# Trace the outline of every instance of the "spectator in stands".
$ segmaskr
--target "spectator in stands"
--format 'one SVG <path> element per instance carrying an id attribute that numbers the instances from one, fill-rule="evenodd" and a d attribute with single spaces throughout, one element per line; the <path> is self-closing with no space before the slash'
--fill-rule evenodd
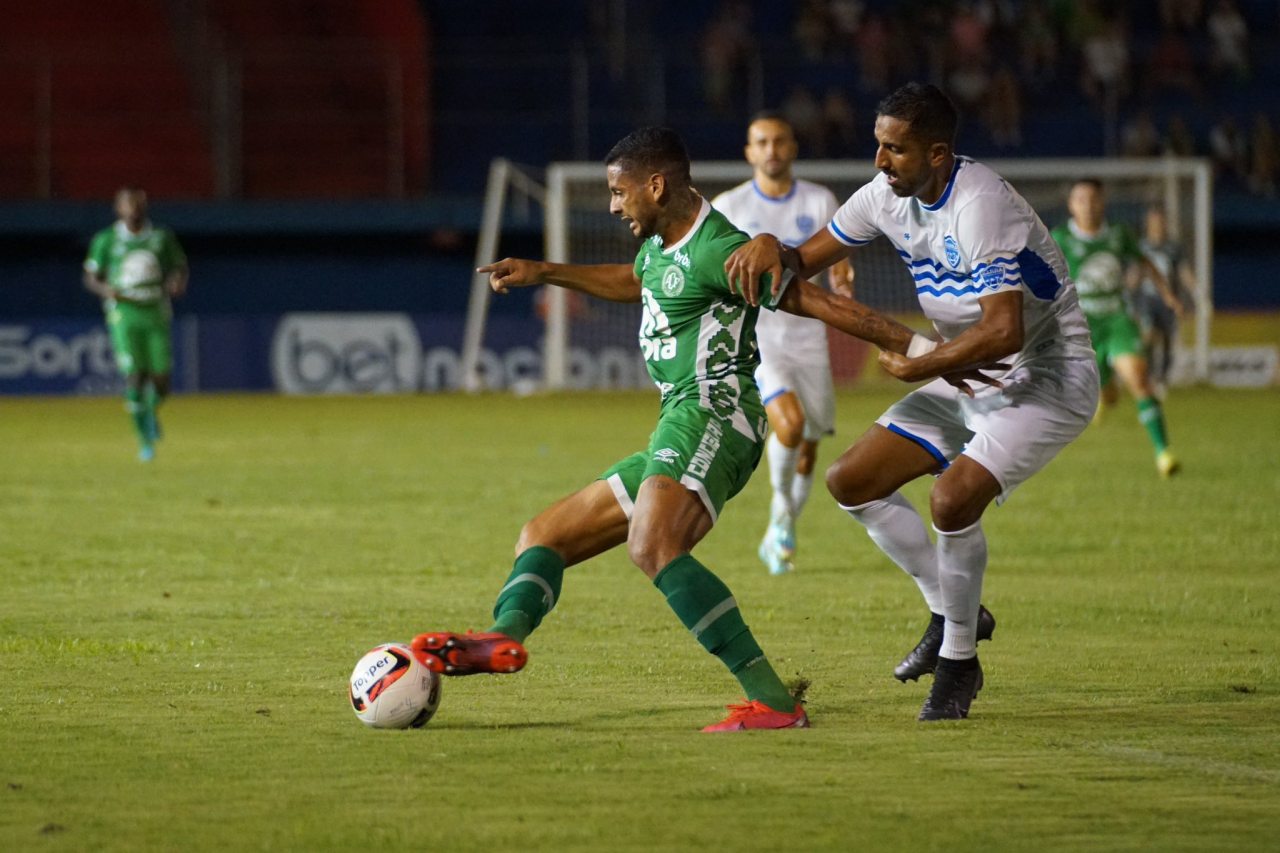
<path id="1" fill-rule="evenodd" d="M 1121 101 L 1127 95 L 1130 59 L 1127 29 L 1122 18 L 1117 15 L 1103 21 L 1100 27 L 1085 38 L 1081 48 L 1082 54 L 1081 87 L 1084 94 L 1100 106 Z"/>
<path id="2" fill-rule="evenodd" d="M 1243 184 L 1248 174 L 1248 152 L 1247 141 L 1232 115 L 1223 115 L 1210 131 L 1209 138 L 1210 154 L 1214 162 L 1215 172 L 1219 180 Z"/>
<path id="3" fill-rule="evenodd" d="M 1159 133 L 1149 111 L 1144 109 L 1129 117 L 1121 128 L 1121 155 L 1129 157 L 1151 157 L 1160 153 L 1161 141 Z"/>
<path id="4" fill-rule="evenodd" d="M 831 86 L 823 97 L 822 110 L 823 134 L 827 149 L 825 155 L 838 158 L 853 156 L 856 140 L 856 116 L 852 105 L 841 88 Z"/>
<path id="5" fill-rule="evenodd" d="M 968 57 L 953 67 L 947 77 L 948 92 L 964 113 L 975 114 L 981 111 L 980 106 L 985 100 L 991 84 L 991 78 L 984 61 L 975 57 Z"/>
<path id="6" fill-rule="evenodd" d="M 1255 114 L 1250 140 L 1250 168 L 1248 176 L 1248 185 L 1251 193 L 1273 199 L 1277 192 L 1277 161 L 1280 157 L 1280 153 L 1277 149 L 1277 141 L 1269 116 L 1260 111 Z"/>
<path id="7" fill-rule="evenodd" d="M 981 63 L 988 59 L 987 48 L 987 38 L 989 27 L 989 21 L 983 19 L 972 5 L 965 4 L 957 10 L 951 19 L 950 28 L 950 51 L 952 60 L 958 65 L 963 65 L 972 60 Z"/>
<path id="8" fill-rule="evenodd" d="M 993 144 L 1002 149 L 1016 149 L 1022 146 L 1022 94 L 1019 82 L 1011 67 L 1003 63 L 993 76 L 987 95 L 985 109 L 985 119 L 991 133 Z"/>
<path id="9" fill-rule="evenodd" d="M 831 0 L 828 7 L 828 14 L 832 27 L 832 36 L 839 56 L 847 56 L 851 54 L 865 11 L 865 4 L 860 0 Z"/>
<path id="10" fill-rule="evenodd" d="M 806 0 L 801 7 L 792 32 L 796 44 L 805 60 L 812 63 L 819 63 L 826 57 L 829 39 L 832 33 L 831 23 L 824 0 Z"/>
<path id="11" fill-rule="evenodd" d="M 1148 60 L 1145 84 L 1148 96 L 1171 91 L 1198 98 L 1200 93 L 1193 55 L 1186 36 L 1171 28 L 1166 28 L 1160 36 Z"/>
<path id="12" fill-rule="evenodd" d="M 1198 147 L 1196 143 L 1195 137 L 1181 113 L 1174 113 L 1169 119 L 1167 128 L 1162 141 L 1162 152 L 1173 156 L 1186 157 L 1195 156 Z"/>
<path id="13" fill-rule="evenodd" d="M 1018 53 L 1022 78 L 1031 88 L 1038 89 L 1048 85 L 1056 79 L 1059 56 L 1059 39 L 1051 16 L 1042 1 L 1034 0 L 1024 8 L 1021 18 L 1015 25 L 1018 36 Z"/>
<path id="14" fill-rule="evenodd" d="M 1206 23 L 1209 39 L 1209 69 L 1216 76 L 1226 76 L 1238 81 L 1248 80 L 1250 74 L 1249 61 L 1249 34 L 1248 25 L 1233 0 L 1216 0 L 1206 19 Z"/>
<path id="15" fill-rule="evenodd" d="M 891 36 L 888 24 L 883 15 L 873 12 L 866 19 L 858 31 L 856 42 L 856 54 L 859 65 L 860 85 L 864 91 L 873 92 L 883 91 L 888 88 L 891 74 L 892 63 L 890 55 Z"/>
<path id="16" fill-rule="evenodd" d="M 826 149 L 822 108 L 812 93 L 807 87 L 797 84 L 791 90 L 781 107 L 782 113 L 795 132 L 796 137 L 802 148 L 814 152 L 814 156 L 824 156 Z"/>
<path id="17" fill-rule="evenodd" d="M 702 42 L 703 72 L 703 85 L 708 105 L 718 112 L 727 113 L 733 108 L 733 94 L 741 89 L 740 81 L 746 76 L 748 64 L 757 50 L 757 43 L 750 29 L 751 13 L 750 4 L 739 0 L 725 0 L 709 23 Z"/>
<path id="18" fill-rule="evenodd" d="M 1159 0 L 1159 17 L 1163 26 L 1184 33 L 1192 32 L 1198 28 L 1202 11 L 1202 5 L 1201 0 Z"/>

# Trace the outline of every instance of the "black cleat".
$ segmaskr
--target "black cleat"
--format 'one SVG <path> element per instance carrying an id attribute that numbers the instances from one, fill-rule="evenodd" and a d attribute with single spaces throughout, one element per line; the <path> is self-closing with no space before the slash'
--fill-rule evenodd
<path id="1" fill-rule="evenodd" d="M 934 672 L 942 645 L 944 618 L 934 613 L 930 623 L 916 647 L 895 667 L 894 677 L 903 682 L 918 680 L 920 676 Z M 984 606 L 980 605 L 976 628 L 976 641 L 991 640 L 996 624 L 995 618 Z"/>
<path id="2" fill-rule="evenodd" d="M 971 703 L 983 685 L 983 673 L 977 657 L 971 659 L 959 661 L 942 658 L 938 660 L 930 693 L 923 705 L 918 717 L 918 721 L 958 720 L 967 718 Z"/>

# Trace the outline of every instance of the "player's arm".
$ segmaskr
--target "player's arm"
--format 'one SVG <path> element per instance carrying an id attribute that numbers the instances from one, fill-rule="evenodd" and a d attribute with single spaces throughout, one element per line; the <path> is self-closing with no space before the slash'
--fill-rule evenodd
<path id="1" fill-rule="evenodd" d="M 1154 283 L 1163 301 L 1177 316 L 1181 316 L 1183 312 L 1183 307 L 1174 290 L 1172 285 L 1167 276 L 1160 270 L 1158 266 L 1145 255 L 1140 253 L 1137 261 L 1144 275 Z"/>
<path id="2" fill-rule="evenodd" d="M 552 284 L 614 302 L 640 302 L 641 283 L 631 264 L 606 264 L 592 265 L 564 264 L 513 258 L 506 258 L 491 264 L 477 268 L 476 272 L 489 274 L 491 288 L 498 293 L 506 293 L 510 288 L 544 284 Z"/>
<path id="3" fill-rule="evenodd" d="M 731 290 L 740 293 L 749 304 L 758 305 L 760 301 L 760 283 L 762 275 L 769 275 L 776 294 L 785 269 L 806 280 L 847 255 L 850 248 L 839 241 L 826 229 L 821 229 L 799 247 L 788 247 L 772 234 L 762 233 L 737 249 L 724 264 Z"/>
<path id="4" fill-rule="evenodd" d="M 83 265 L 82 281 L 86 290 L 102 300 L 113 298 L 114 294 L 104 275 L 107 258 L 106 242 L 100 233 L 92 241 Z"/>
<path id="5" fill-rule="evenodd" d="M 166 291 L 170 297 L 175 298 L 183 296 L 186 291 L 189 278 L 189 270 L 185 263 L 174 269 L 165 280 L 165 287 Z"/>
<path id="6" fill-rule="evenodd" d="M 105 300 L 113 297 L 112 291 L 108 283 L 96 272 L 85 269 L 83 275 L 83 283 L 86 289 L 100 299 Z"/>
<path id="7" fill-rule="evenodd" d="M 1019 290 L 1006 290 L 980 298 L 981 316 L 979 321 L 954 338 L 914 357 L 907 357 L 899 351 L 883 351 L 879 358 L 881 365 L 897 378 L 910 382 L 944 376 L 965 393 L 972 395 L 972 391 L 959 379 L 963 378 L 999 385 L 995 381 L 981 375 L 978 370 L 995 367 L 1002 359 L 1022 349 L 1024 338 L 1023 315 L 1023 293 Z"/>
<path id="8" fill-rule="evenodd" d="M 778 304 L 778 308 L 793 314 L 817 319 L 837 330 L 877 345 L 883 349 L 901 353 L 907 352 L 915 335 L 912 329 L 851 298 L 824 289 L 805 279 L 796 279 L 787 286 Z"/>

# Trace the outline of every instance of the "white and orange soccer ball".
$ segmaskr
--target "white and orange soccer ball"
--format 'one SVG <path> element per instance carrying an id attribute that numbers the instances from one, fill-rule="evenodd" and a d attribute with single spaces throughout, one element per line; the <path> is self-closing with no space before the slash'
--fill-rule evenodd
<path id="1" fill-rule="evenodd" d="M 354 712 L 363 723 L 374 728 L 401 729 L 422 727 L 431 719 L 439 705 L 442 679 L 414 657 L 408 644 L 384 643 L 373 648 L 359 660 L 350 678 L 349 697 Z"/>

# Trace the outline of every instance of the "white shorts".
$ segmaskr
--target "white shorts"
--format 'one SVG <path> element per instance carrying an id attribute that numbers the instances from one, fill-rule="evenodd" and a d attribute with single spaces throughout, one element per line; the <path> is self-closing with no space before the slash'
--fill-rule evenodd
<path id="1" fill-rule="evenodd" d="M 1097 407 L 1100 381 L 1094 359 L 1057 359 L 1017 367 L 1002 378 L 1003 390 L 984 386 L 970 399 L 942 379 L 936 379 L 894 403 L 876 423 L 917 443 L 938 460 L 940 472 L 961 452 L 990 472 L 1002 487 L 1001 502 L 1019 485 L 1042 468 L 1088 426 Z"/>
<path id="2" fill-rule="evenodd" d="M 835 412 L 834 390 L 828 358 L 820 358 L 808 363 L 789 362 L 785 359 L 772 359 L 761 363 L 755 374 L 756 382 L 766 407 L 776 397 L 787 392 L 794 393 L 800 402 L 805 417 L 804 440 L 815 442 L 834 432 Z"/>

